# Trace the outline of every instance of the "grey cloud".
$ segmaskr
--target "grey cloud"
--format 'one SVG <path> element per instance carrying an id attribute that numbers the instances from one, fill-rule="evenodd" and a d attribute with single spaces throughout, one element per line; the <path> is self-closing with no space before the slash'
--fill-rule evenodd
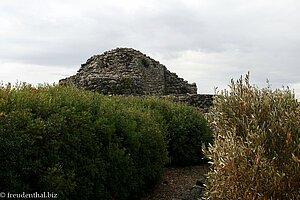
<path id="1" fill-rule="evenodd" d="M 248 70 L 253 71 L 253 76 L 258 83 L 264 86 L 266 77 L 279 84 L 296 84 L 300 81 L 298 75 L 299 73 L 300 33 L 300 1 L 295 0 L 275 1 L 270 0 L 260 1 L 213 0 L 209 1 L 196 0 L 136 1 L 131 0 L 125 1 L 68 1 L 41 1 L 33 0 L 21 1 L 0 1 L 0 26 L 4 28 L 0 32 L 0 61 L 14 62 L 43 65 L 67 66 L 77 68 L 91 56 L 116 47 L 132 47 L 140 50 L 172 68 L 190 81 L 197 81 L 197 76 L 210 82 L 207 86 L 202 80 L 198 84 L 212 88 L 213 84 L 221 83 L 225 86 L 230 78 L 245 74 Z M 203 58 L 189 58 L 182 57 L 182 53 L 187 51 L 202 52 L 207 55 L 216 55 Z M 212 64 L 204 62 L 217 62 Z M 194 63 L 191 67 L 188 63 Z"/>
<path id="2" fill-rule="evenodd" d="M 288 37 L 282 42 L 284 35 L 280 34 L 280 19 L 285 22 L 290 19 L 285 16 L 290 13 L 283 13 L 282 18 L 272 15 L 278 13 L 267 12 L 263 9 L 252 8 L 250 4 L 241 3 L 236 6 L 231 2 L 217 1 L 221 3 L 209 3 L 197 5 L 199 7 L 190 7 L 181 1 L 176 1 L 176 3 L 170 3 L 173 1 L 165 1 L 168 3 L 157 3 L 157 10 L 152 7 L 148 8 L 135 9 L 129 12 L 121 7 L 108 4 L 98 4 L 82 11 L 80 7 L 82 3 L 78 4 L 71 13 L 77 12 L 82 14 L 75 15 L 73 18 L 68 17 L 68 11 L 65 17 L 60 19 L 48 13 L 45 17 L 38 18 L 38 14 L 32 14 L 32 9 L 24 13 L 24 11 L 19 14 L 24 17 L 18 25 L 21 29 L 22 35 L 20 35 L 22 41 L 18 42 L 18 35 L 7 39 L 8 45 L 19 51 L 15 52 L 14 56 L 18 57 L 18 53 L 24 56 L 29 57 L 32 62 L 45 50 L 48 55 L 62 53 L 68 55 L 77 54 L 77 50 L 80 49 L 82 53 L 96 49 L 100 49 L 107 50 L 119 46 L 130 45 L 134 47 L 144 48 L 156 51 L 176 53 L 182 51 L 190 49 L 194 50 L 217 51 L 222 52 L 229 48 L 237 48 L 243 51 L 253 51 L 260 48 L 269 49 L 275 46 L 283 49 L 290 48 L 297 38 Z M 9 57 L 13 53 L 2 48 L 3 55 Z M 59 59 L 61 63 L 69 63 L 68 59 L 62 60 Z M 296 25 L 288 28 L 299 30 Z M 91 1 L 92 6 L 97 1 Z M 273 23 L 271 16 L 275 18 Z M 56 4 L 58 9 L 60 4 Z M 19 8 L 16 12 L 21 12 Z M 272 30 L 272 34 L 268 33 Z M 50 61 L 54 59 L 47 59 Z"/>

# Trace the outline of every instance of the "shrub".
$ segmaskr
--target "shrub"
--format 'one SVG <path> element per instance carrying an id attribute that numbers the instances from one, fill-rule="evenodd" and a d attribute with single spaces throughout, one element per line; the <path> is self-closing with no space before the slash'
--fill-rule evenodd
<path id="1" fill-rule="evenodd" d="M 288 88 L 281 90 L 277 89 L 273 91 L 268 87 L 260 90 L 249 83 L 249 74 L 247 74 L 244 83 L 242 77 L 236 82 L 232 81 L 230 88 L 230 92 L 225 90 L 218 93 L 214 101 L 214 107 L 210 116 L 210 122 L 211 126 L 214 130 L 214 146 L 210 146 L 208 151 L 205 152 L 206 156 L 212 161 L 212 166 L 211 170 L 208 174 L 208 179 L 206 197 L 208 199 L 299 199 L 299 190 L 300 176 L 299 171 L 300 159 L 300 146 L 299 142 L 300 130 L 300 117 L 299 112 L 300 106 L 294 95 Z"/>
<path id="2" fill-rule="evenodd" d="M 141 61 L 142 65 L 147 68 L 150 66 L 150 61 L 147 59 L 149 58 L 143 57 L 142 56 Z"/>
<path id="3" fill-rule="evenodd" d="M 150 110 L 156 121 L 161 123 L 162 130 L 164 130 L 168 144 L 168 152 L 171 159 L 171 165 L 188 165 L 197 164 L 201 163 L 206 162 L 203 158 L 202 145 L 208 145 L 208 143 L 212 143 L 212 132 L 207 123 L 202 113 L 195 108 L 175 101 L 171 99 L 163 99 L 158 97 L 154 97 L 134 98 L 126 97 L 127 101 L 126 103 L 127 105 L 134 102 L 146 110 Z"/>
<path id="4" fill-rule="evenodd" d="M 163 167 L 168 160 L 165 140 L 159 125 L 149 113 L 137 108 L 117 104 L 115 98 L 81 90 L 71 86 L 64 87 L 58 86 L 44 86 L 34 87 L 25 84 L 13 86 L 0 86 L 0 189 L 12 193 L 46 191 L 57 193 L 60 199 L 136 199 L 152 188 L 159 177 Z"/>

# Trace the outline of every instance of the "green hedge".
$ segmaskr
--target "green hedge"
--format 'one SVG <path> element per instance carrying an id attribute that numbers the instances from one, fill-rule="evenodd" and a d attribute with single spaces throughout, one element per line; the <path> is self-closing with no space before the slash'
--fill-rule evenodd
<path id="1" fill-rule="evenodd" d="M 180 165 L 189 165 L 203 162 L 202 146 L 212 142 L 212 134 L 201 112 L 192 107 L 166 99 L 155 97 L 136 98 L 112 96 L 106 96 L 96 93 L 81 90 L 72 86 L 51 86 L 47 85 L 36 87 L 24 84 L 20 84 L 13 87 L 9 85 L 0 87 L 0 187 L 3 191 L 18 193 L 22 191 L 30 192 L 45 191 L 58 193 L 60 199 L 137 199 L 151 190 L 160 177 L 163 168 L 171 159 L 171 164 Z"/>
<path id="2" fill-rule="evenodd" d="M 58 193 L 60 199 L 136 199 L 152 188 L 159 177 L 163 167 L 168 162 L 166 143 L 161 130 L 161 125 L 155 121 L 150 113 L 136 107 L 120 104 L 113 98 L 90 92 L 83 91 L 74 87 L 46 86 L 40 86 L 36 88 L 24 84 L 13 87 L 9 86 L 1 86 L 0 91 L 0 191 L 15 193 L 25 192 L 51 192 Z"/>
<path id="3" fill-rule="evenodd" d="M 137 98 L 129 97 L 125 98 L 120 96 L 122 102 L 128 105 L 131 104 L 135 104 L 151 112 L 157 122 L 159 122 L 168 142 L 168 150 L 172 165 L 192 165 L 207 162 L 204 158 L 202 147 L 203 145 L 207 146 L 214 141 L 213 140 L 212 131 L 203 115 L 203 113 L 199 111 L 194 107 L 188 106 L 179 102 L 175 102 L 173 98 L 163 98 L 165 99 L 153 96 L 151 97 Z"/>
<path id="4" fill-rule="evenodd" d="M 268 87 L 260 90 L 249 83 L 249 73 L 243 82 L 242 76 L 237 82 L 232 81 L 230 91 L 221 91 L 216 97 L 210 118 L 211 125 L 214 130 L 215 139 L 214 143 L 205 154 L 211 159 L 213 166 L 208 175 L 206 198 L 209 199 L 299 199 L 300 175 L 299 171 L 300 159 L 300 105 L 295 98 L 295 96 L 289 89 L 277 90 L 273 91 Z"/>

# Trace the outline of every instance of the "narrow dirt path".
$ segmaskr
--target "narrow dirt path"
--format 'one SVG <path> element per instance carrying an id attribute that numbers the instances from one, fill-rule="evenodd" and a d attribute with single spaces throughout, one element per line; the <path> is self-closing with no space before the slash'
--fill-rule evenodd
<path id="1" fill-rule="evenodd" d="M 158 185 L 156 187 L 153 192 L 146 197 L 141 198 L 141 200 L 171 200 L 174 198 L 178 197 L 181 193 L 186 192 L 188 192 L 191 188 L 191 187 L 195 185 L 197 180 L 202 177 L 208 172 L 209 168 L 209 164 L 205 164 L 201 165 L 185 167 L 168 167 L 164 169 L 164 173 L 163 174 L 162 179 Z"/>

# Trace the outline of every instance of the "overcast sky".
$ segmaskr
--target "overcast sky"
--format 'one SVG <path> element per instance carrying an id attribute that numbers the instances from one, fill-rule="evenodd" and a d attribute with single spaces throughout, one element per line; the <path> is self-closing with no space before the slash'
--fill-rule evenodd
<path id="1" fill-rule="evenodd" d="M 266 79 L 269 79 L 273 88 L 280 88 L 284 85 L 294 89 L 299 100 L 300 92 L 300 0 L 146 0 L 10 0 L 0 0 L 0 79 L 5 83 L 10 82 L 23 81 L 34 84 L 47 82 L 52 83 L 76 73 L 82 63 L 92 56 L 117 47 L 129 47 L 139 50 L 164 64 L 169 70 L 192 83 L 196 81 L 198 88 L 198 93 L 214 93 L 214 87 L 226 88 L 232 78 L 236 79 L 250 71 L 251 77 L 251 82 L 261 88 L 266 86 Z"/>

